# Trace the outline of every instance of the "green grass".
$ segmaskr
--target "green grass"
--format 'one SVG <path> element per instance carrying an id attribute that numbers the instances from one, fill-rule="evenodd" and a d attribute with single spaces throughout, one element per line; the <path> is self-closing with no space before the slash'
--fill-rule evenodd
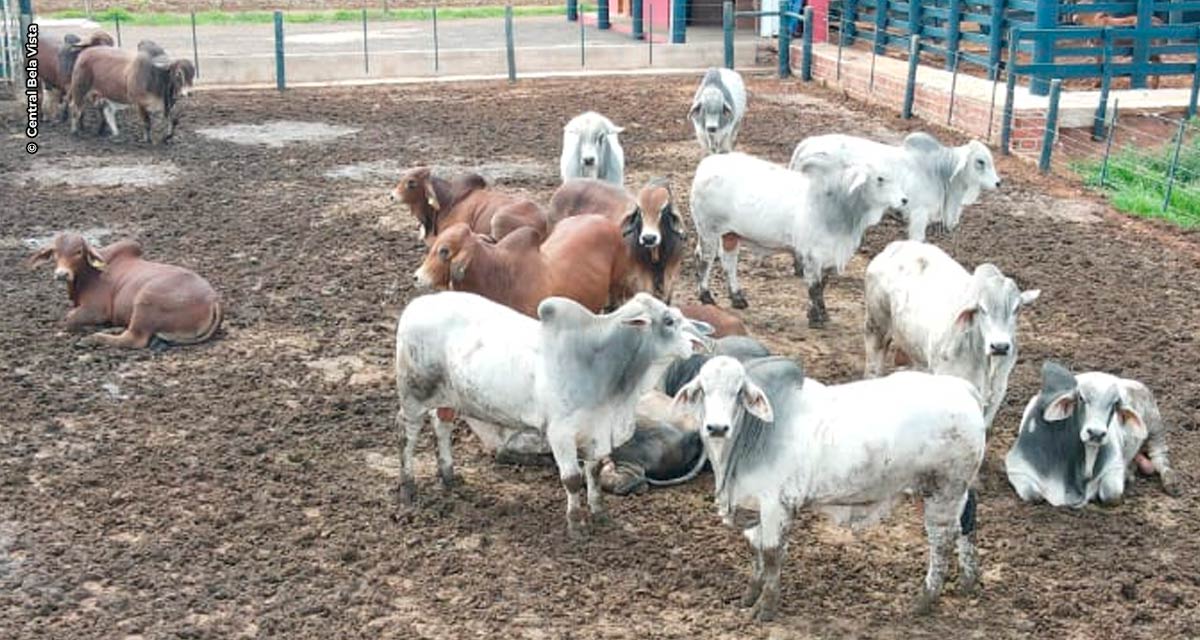
<path id="1" fill-rule="evenodd" d="M 175 26 L 190 25 L 190 15 L 186 13 L 169 13 L 137 12 L 124 9 L 110 9 L 92 13 L 91 19 L 102 24 L 111 24 L 119 17 L 121 25 L 148 26 Z M 265 24 L 273 22 L 273 11 L 199 11 L 195 13 L 197 25 Z M 284 11 L 284 22 L 295 24 L 357 22 L 362 20 L 361 10 L 322 10 L 318 11 Z M 448 20 L 478 18 L 503 18 L 504 6 L 488 6 L 484 7 L 451 7 L 439 9 L 438 20 Z M 384 10 L 378 9 L 368 9 L 367 14 L 369 21 L 419 21 L 432 19 L 432 11 L 428 8 Z M 513 8 L 514 17 L 565 15 L 565 6 L 518 6 Z M 83 10 L 67 10 L 48 14 L 44 17 L 55 19 L 76 19 L 89 17 Z"/>
<path id="2" fill-rule="evenodd" d="M 1174 140 L 1155 151 L 1127 146 L 1112 153 L 1104 185 L 1100 184 L 1102 160 L 1086 160 L 1073 163 L 1072 167 L 1088 185 L 1108 193 L 1113 206 L 1123 212 L 1145 217 L 1165 219 L 1185 228 L 1200 227 L 1200 121 L 1193 121 L 1188 128 L 1180 155 L 1170 202 L 1165 212 L 1162 207 L 1164 201 L 1167 178 L 1174 150 Z"/>

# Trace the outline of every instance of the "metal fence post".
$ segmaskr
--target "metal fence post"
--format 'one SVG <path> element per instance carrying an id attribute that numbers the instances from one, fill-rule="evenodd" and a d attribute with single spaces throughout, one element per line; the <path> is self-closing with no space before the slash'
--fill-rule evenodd
<path id="1" fill-rule="evenodd" d="M 509 82 L 516 82 L 515 52 L 513 16 L 513 8 L 511 4 L 507 4 L 505 8 L 504 20 L 505 26 L 506 57 Z"/>
<path id="2" fill-rule="evenodd" d="M 648 36 L 647 40 L 648 44 L 648 62 L 649 66 L 653 66 L 654 27 L 654 8 L 652 4 L 648 8 L 648 17 L 649 21 Z"/>
<path id="3" fill-rule="evenodd" d="M 952 81 L 951 83 L 946 124 L 950 125 L 952 121 L 955 105 L 957 81 L 959 73 L 960 58 L 959 51 L 953 50 L 950 55 L 951 57 L 947 60 L 951 63 L 952 73 Z"/>
<path id="4" fill-rule="evenodd" d="M 433 44 L 434 46 L 434 69 L 436 73 L 440 70 L 440 60 L 439 43 L 438 30 L 437 7 L 436 4 L 432 9 Z"/>
<path id="5" fill-rule="evenodd" d="M 722 22 L 723 28 L 723 50 L 725 67 L 729 69 L 734 69 L 734 25 L 735 19 L 734 15 L 733 2 L 729 0 L 723 2 Z"/>
<path id="6" fill-rule="evenodd" d="M 1169 207 L 1177 168 L 1179 161 L 1180 153 L 1187 126 L 1187 120 L 1181 120 L 1173 153 L 1172 161 L 1168 171 L 1167 181 L 1162 209 L 1163 213 L 1167 211 Z"/>
<path id="7" fill-rule="evenodd" d="M 837 45 L 837 55 L 835 73 L 835 79 L 840 82 L 841 78 L 841 72 L 843 52 L 843 47 L 847 44 L 847 39 L 840 36 L 846 32 L 847 24 L 846 14 L 843 12 L 840 23 L 840 33 Z"/>
<path id="8" fill-rule="evenodd" d="M 989 79 L 996 80 L 999 76 L 1000 59 L 1003 46 L 1003 33 L 1006 9 L 1006 0 L 992 0 L 989 30 L 988 59 Z M 1010 58 L 1008 64 L 1015 64 L 1015 58 Z"/>
<path id="9" fill-rule="evenodd" d="M 1052 29 L 1058 26 L 1059 17 L 1058 13 L 1059 5 L 1058 0 L 1037 0 L 1035 15 L 1035 25 L 1037 29 Z M 1039 34 L 1034 40 L 1034 47 L 1033 62 L 1041 64 L 1052 63 L 1054 59 L 1053 42 L 1043 34 Z M 1048 75 L 1044 72 L 1037 72 L 1031 77 L 1030 92 L 1035 95 L 1047 95 L 1047 87 Z M 1015 57 L 1010 59 L 1010 64 L 1015 61 Z"/>
<path id="10" fill-rule="evenodd" d="M 920 39 L 918 35 L 911 35 L 910 40 L 907 78 L 902 111 L 902 117 L 909 120 L 912 117 L 915 94 L 915 84 L 919 59 Z"/>
<path id="11" fill-rule="evenodd" d="M 1146 87 L 1146 71 L 1150 64 L 1149 59 L 1149 51 L 1152 39 L 1144 32 L 1153 27 L 1154 2 L 1136 2 L 1137 8 L 1137 20 L 1135 29 L 1140 34 L 1133 37 L 1132 72 L 1130 76 L 1130 89 L 1140 89 Z"/>
<path id="12" fill-rule="evenodd" d="M 886 30 L 888 6 L 888 0 L 875 0 L 876 12 L 874 18 L 875 34 L 874 53 L 881 54 L 885 53 L 886 45 Z"/>
<path id="13" fill-rule="evenodd" d="M 947 21 L 946 30 L 947 66 L 947 70 L 957 70 L 961 28 L 960 26 L 961 18 L 962 3 L 956 0 L 952 0 L 949 4 L 949 11 Z M 954 56 L 953 67 L 951 60 L 950 56 Z"/>
<path id="14" fill-rule="evenodd" d="M 919 0 L 909 2 L 909 35 L 921 36 L 923 30 L 921 21 L 922 19 L 922 2 Z"/>
<path id="15" fill-rule="evenodd" d="M 673 13 L 671 23 L 672 35 L 671 42 L 677 44 L 682 44 L 686 42 L 686 27 L 687 9 L 688 3 L 678 0 L 672 3 L 672 9 Z"/>
<path id="16" fill-rule="evenodd" d="M 839 45 L 852 45 L 857 34 L 856 26 L 854 19 L 858 12 L 858 0 L 843 0 L 842 4 L 841 19 L 841 28 L 839 32 Z"/>
<path id="17" fill-rule="evenodd" d="M 362 20 L 363 44 L 364 74 L 369 76 L 369 62 L 368 41 L 367 18 L 367 11 L 364 7 L 361 12 Z"/>
<path id="18" fill-rule="evenodd" d="M 1198 97 L 1200 97 L 1200 26 L 1197 29 L 1197 38 L 1196 61 L 1193 73 L 1193 77 L 1187 113 L 1188 119 L 1195 117 L 1197 113 L 1197 109 Z"/>
<path id="19" fill-rule="evenodd" d="M 639 40 L 644 39 L 644 28 L 643 11 L 644 9 L 643 0 L 632 0 L 631 6 L 632 20 L 632 38 Z"/>
<path id="20" fill-rule="evenodd" d="M 195 11 L 190 12 L 191 30 L 193 50 L 193 64 L 195 68 L 196 78 L 200 77 L 200 67 L 198 59 L 198 49 L 197 32 Z"/>
<path id="21" fill-rule="evenodd" d="M 122 38 L 120 20 L 120 14 L 115 12 L 114 17 L 116 40 L 117 47 L 122 47 Z"/>
<path id="22" fill-rule="evenodd" d="M 580 46 L 581 68 L 586 67 L 586 45 L 585 24 L 581 17 L 579 20 Z"/>
<path id="23" fill-rule="evenodd" d="M 1101 188 L 1105 186 L 1107 175 L 1112 144 L 1115 136 L 1119 114 L 1119 98 L 1114 100 L 1114 104 L 1112 122 L 1108 129 L 1104 155 L 1099 179 Z"/>
<path id="24" fill-rule="evenodd" d="M 578 0 L 567 0 L 566 9 L 566 16 L 568 21 L 575 21 L 579 19 Z"/>
<path id="25" fill-rule="evenodd" d="M 1020 33 L 1019 28 L 1014 28 L 1010 31 L 1009 40 L 1009 54 L 1006 72 L 1006 95 L 1001 128 L 1001 149 L 1003 154 L 1011 155 L 1011 136 L 1013 123 L 1015 92 L 1017 70 L 1016 57 L 1017 44 Z"/>
<path id="26" fill-rule="evenodd" d="M 598 0 L 597 9 L 597 28 L 600 30 L 607 30 L 611 28 L 609 0 Z"/>
<path id="27" fill-rule="evenodd" d="M 997 90 L 999 82 L 998 70 L 992 80 L 992 87 L 988 117 L 987 143 L 991 143 L 992 137 L 996 98 Z"/>
<path id="28" fill-rule="evenodd" d="M 791 37 L 791 17 L 785 17 L 785 12 L 781 10 L 779 14 L 778 50 L 778 74 L 780 78 L 785 78 L 791 75 L 790 55 Z"/>
<path id="29" fill-rule="evenodd" d="M 1049 107 L 1047 112 L 1043 137 L 1041 153 L 1039 160 L 1039 171 L 1044 174 L 1048 172 L 1050 168 L 1053 146 L 1057 130 L 1057 122 L 1062 79 L 1053 79 L 1050 85 Z"/>
<path id="30" fill-rule="evenodd" d="M 276 68 L 276 79 L 277 89 L 282 91 L 286 88 L 285 73 L 284 44 L 283 13 L 279 10 L 275 10 L 274 15 L 275 66 Z"/>
<path id="31" fill-rule="evenodd" d="M 1092 139 L 1097 141 L 1102 139 L 1104 134 L 1104 124 L 1112 77 L 1111 68 L 1113 40 L 1110 27 L 1105 27 L 1103 33 L 1103 61 L 1099 103 L 1094 118 Z"/>
<path id="32" fill-rule="evenodd" d="M 812 80 L 812 54 L 814 23 L 813 19 L 814 11 L 812 6 L 806 6 L 803 13 L 804 19 L 804 31 L 802 35 L 802 46 L 801 77 L 802 81 L 808 82 Z"/>

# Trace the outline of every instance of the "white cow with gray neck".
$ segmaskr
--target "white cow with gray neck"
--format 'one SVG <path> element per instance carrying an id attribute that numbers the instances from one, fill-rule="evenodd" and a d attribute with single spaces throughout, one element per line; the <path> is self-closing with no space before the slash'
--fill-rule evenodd
<path id="1" fill-rule="evenodd" d="M 1167 456 L 1166 429 L 1151 391 L 1142 383 L 1100 372 L 1073 374 L 1061 364 L 1048 360 L 1042 366 L 1042 391 L 1027 403 L 1018 436 L 1006 458 L 1008 480 L 1023 501 L 1044 501 L 1054 506 L 1082 507 L 1094 499 L 1106 504 L 1118 503 L 1123 497 L 1126 483 L 1134 467 L 1159 474 L 1163 490 L 1173 494 L 1179 489 Z"/>
<path id="2" fill-rule="evenodd" d="M 599 113 L 589 111 L 575 117 L 564 126 L 563 146 L 560 162 L 560 172 L 563 183 L 572 178 L 593 178 L 624 187 L 624 153 L 617 136 L 624 130 Z"/>
<path id="3" fill-rule="evenodd" d="M 969 273 L 942 250 L 933 245 L 912 241 L 895 241 L 869 263 L 865 278 L 866 321 L 865 325 L 866 377 L 882 375 L 889 347 L 894 347 L 908 357 L 916 368 L 934 373 L 958 376 L 974 384 L 984 398 L 986 422 L 990 426 L 1005 397 L 1009 375 L 1018 357 L 1017 324 L 1019 311 L 1039 298 L 1040 290 L 1022 291 L 994 265 L 985 263 Z"/>
<path id="4" fill-rule="evenodd" d="M 746 109 L 746 91 L 741 75 L 733 70 L 721 68 L 709 68 L 705 74 L 695 95 L 689 114 L 697 139 L 704 150 L 710 154 L 731 152 L 734 147 Z"/>
<path id="5" fill-rule="evenodd" d="M 964 207 L 976 202 L 982 190 L 997 189 L 1001 183 L 988 147 L 976 139 L 957 147 L 946 147 L 930 134 L 918 132 L 906 137 L 901 145 L 894 146 L 858 137 L 841 134 L 831 134 L 807 138 L 796 147 L 790 164 L 794 167 L 814 153 L 828 153 L 847 159 L 870 157 L 895 166 L 903 187 L 910 200 L 907 208 L 900 212 L 907 222 L 908 239 L 924 241 L 928 225 L 935 224 L 952 231 L 959 224 Z"/>
<path id="6" fill-rule="evenodd" d="M 755 553 L 752 580 L 741 604 L 752 607 L 755 620 L 772 620 L 778 606 L 781 570 L 792 513 L 804 506 L 824 511 L 843 524 L 864 525 L 882 518 L 907 490 L 921 495 L 930 559 L 917 610 L 929 611 L 943 590 L 950 549 L 958 545 L 961 589 L 974 590 L 980 573 L 974 543 L 974 495 L 969 490 L 984 455 L 985 427 L 978 394 L 968 383 L 953 377 L 903 371 L 884 378 L 828 387 L 805 377 L 800 365 L 784 358 L 760 359 L 744 366 L 730 357 L 716 357 L 705 363 L 697 377 L 678 391 L 676 402 L 700 413 L 701 435 L 714 470 L 718 510 L 729 525 L 737 508 L 758 508 L 759 521 L 743 531 Z"/>
<path id="7" fill-rule="evenodd" d="M 598 478 L 598 462 L 633 434 L 636 400 L 656 383 L 673 360 L 688 357 L 710 327 L 685 319 L 679 311 L 646 294 L 639 294 L 612 313 L 597 316 L 575 301 L 557 297 L 547 298 L 538 306 L 538 321 L 473 293 L 445 292 L 415 298 L 403 311 L 397 329 L 396 370 L 400 409 L 396 418 L 401 431 L 400 500 L 403 505 L 414 500 L 413 456 L 426 416 L 432 420 L 438 443 L 438 473 L 445 485 L 455 482 L 451 449 L 452 422 L 458 415 L 491 427 L 484 432 L 505 434 L 505 438 L 546 439 L 568 494 L 568 526 L 573 536 L 585 533 L 588 517 L 580 503 L 585 482 L 577 460 L 581 450 L 585 461 L 587 498 L 592 518 L 605 516 Z"/>

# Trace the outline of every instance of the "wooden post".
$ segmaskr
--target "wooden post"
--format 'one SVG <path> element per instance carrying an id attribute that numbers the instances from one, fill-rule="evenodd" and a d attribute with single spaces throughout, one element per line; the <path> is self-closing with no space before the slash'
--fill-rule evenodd
<path id="1" fill-rule="evenodd" d="M 440 62 L 439 43 L 438 30 L 437 7 L 435 4 L 432 8 L 433 45 L 434 47 L 434 69 L 436 73 L 440 70 Z"/>
<path id="2" fill-rule="evenodd" d="M 1035 15 L 1035 28 L 1040 29 L 1052 29 L 1058 26 L 1058 10 L 1059 6 L 1057 0 L 1037 0 Z M 1054 59 L 1053 46 L 1053 41 L 1047 37 L 1039 35 L 1034 41 L 1034 49 L 1033 62 L 1041 64 L 1052 63 Z M 1046 95 L 1048 90 L 1048 75 L 1044 72 L 1034 73 L 1030 86 L 1030 92 L 1035 95 Z M 1010 64 L 1016 59 L 1010 59 Z"/>
<path id="3" fill-rule="evenodd" d="M 1042 174 L 1048 173 L 1050 167 L 1053 147 L 1057 130 L 1057 123 L 1062 81 L 1061 79 L 1052 79 L 1050 86 L 1049 108 L 1047 112 L 1041 152 L 1039 160 L 1039 169 Z"/>
<path id="4" fill-rule="evenodd" d="M 275 65 L 276 69 L 276 82 L 278 91 L 282 91 L 286 89 L 285 72 L 284 39 L 283 20 L 283 12 L 277 9 L 273 14 L 274 20 Z"/>
<path id="5" fill-rule="evenodd" d="M 1103 139 L 1105 129 L 1104 125 L 1106 117 L 1107 103 L 1109 96 L 1112 75 L 1111 68 L 1113 41 L 1111 28 L 1107 27 L 1104 29 L 1103 44 L 1103 61 L 1099 103 L 1094 118 L 1092 139 L 1096 141 Z"/>
<path id="6" fill-rule="evenodd" d="M 907 78 L 902 111 L 902 117 L 905 119 L 911 119 L 913 112 L 913 105 L 915 94 L 916 77 L 919 60 L 920 39 L 918 35 L 911 35 L 910 41 Z"/>
<path id="7" fill-rule="evenodd" d="M 364 74 L 369 76 L 369 60 L 367 24 L 367 11 L 364 7 L 361 12 L 362 22 L 363 44 Z"/>
<path id="8" fill-rule="evenodd" d="M 1001 53 L 1003 46 L 1003 35 L 1006 7 L 1006 0 L 993 0 L 991 10 L 989 26 L 988 65 L 988 78 L 994 80 L 998 79 Z M 1015 64 L 1015 59 L 1010 59 L 1008 64 Z"/>

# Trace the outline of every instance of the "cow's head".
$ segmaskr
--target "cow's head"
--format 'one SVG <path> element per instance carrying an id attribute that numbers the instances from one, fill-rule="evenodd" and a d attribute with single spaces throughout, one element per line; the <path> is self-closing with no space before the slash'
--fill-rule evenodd
<path id="1" fill-rule="evenodd" d="M 1021 309 L 1035 301 L 1040 296 L 1040 289 L 1021 291 L 1013 280 L 1005 276 L 993 264 L 982 264 L 974 271 L 964 299 L 955 317 L 953 330 L 958 339 L 948 341 L 939 357 L 947 368 L 937 368 L 940 373 L 950 373 L 954 362 L 983 362 L 992 357 L 999 358 L 1015 357 L 1017 345 L 1016 334 L 1019 313 Z"/>
<path id="2" fill-rule="evenodd" d="M 960 185 L 964 191 L 963 204 L 968 205 L 974 203 L 982 190 L 991 190 L 999 188 L 1002 182 L 995 168 L 993 157 L 989 148 L 978 140 L 972 140 L 966 145 L 955 149 L 956 162 L 953 174 L 951 178 L 951 184 Z"/>
<path id="3" fill-rule="evenodd" d="M 892 168 L 881 163 L 869 161 L 847 165 L 844 175 L 846 190 L 851 199 L 856 199 L 863 204 L 865 209 L 882 211 L 888 209 L 904 209 L 908 203 L 908 199 Z"/>
<path id="4" fill-rule="evenodd" d="M 648 293 L 638 293 L 613 313 L 624 325 L 645 333 L 645 338 L 655 361 L 664 363 L 688 357 L 697 351 L 704 351 L 709 349 L 708 337 L 713 331 L 712 326 L 704 322 L 687 319 L 678 308 L 671 307 Z"/>
<path id="5" fill-rule="evenodd" d="M 107 269 L 106 261 L 86 241 L 81 235 L 74 233 L 60 233 L 54 239 L 51 245 L 40 250 L 31 255 L 28 261 L 32 268 L 54 257 L 56 265 L 54 272 L 54 278 L 72 285 L 86 276 Z"/>
<path id="6" fill-rule="evenodd" d="M 579 165 L 583 177 L 600 178 L 601 169 L 605 162 L 610 147 L 618 144 L 617 135 L 625 130 L 615 125 L 607 118 L 595 112 L 587 112 L 571 121 L 565 129 L 566 138 L 576 140 Z"/>
<path id="7" fill-rule="evenodd" d="M 624 235 L 631 236 L 639 246 L 649 249 L 655 249 L 672 241 L 682 239 L 684 226 L 673 205 L 673 196 L 668 179 L 656 178 L 647 183 L 638 194 L 635 208 L 623 219 L 622 230 Z"/>
<path id="8" fill-rule="evenodd" d="M 168 70 L 170 74 L 171 89 L 174 96 L 179 97 L 185 97 L 189 95 L 194 83 L 196 75 L 196 71 L 192 61 L 185 59 L 179 59 L 170 63 Z"/>
<path id="9" fill-rule="evenodd" d="M 389 194 L 390 200 L 407 206 L 420 225 L 419 237 L 427 240 L 436 234 L 436 217 L 442 206 L 432 182 L 432 170 L 428 167 L 416 167 L 402 174 L 396 186 Z"/>
<path id="10" fill-rule="evenodd" d="M 1144 431 L 1142 416 L 1134 410 L 1131 400 L 1125 397 L 1120 387 L 1113 382 L 1100 385 L 1082 384 L 1062 365 L 1048 361 L 1043 365 L 1042 419 L 1047 423 L 1064 423 L 1078 427 L 1078 436 L 1084 447 L 1085 456 L 1083 474 L 1085 478 L 1091 479 L 1098 453 L 1120 429 Z"/>
<path id="11" fill-rule="evenodd" d="M 464 280 L 473 257 L 478 248 L 479 240 L 466 223 L 458 223 L 450 226 L 437 236 L 424 261 L 414 274 L 417 286 L 452 290 Z"/>
<path id="12" fill-rule="evenodd" d="M 698 94 L 691 108 L 689 115 L 693 122 L 705 132 L 708 143 L 708 149 L 711 153 L 716 151 L 716 133 L 731 123 L 734 116 L 733 105 L 727 101 L 722 91 L 717 86 L 707 85 Z"/>
<path id="13" fill-rule="evenodd" d="M 723 441 L 733 437 L 743 410 L 765 422 L 772 422 L 774 418 L 771 405 L 765 393 L 748 377 L 742 364 L 732 357 L 716 356 L 707 361 L 693 380 L 681 388 L 675 396 L 674 403 L 677 408 L 698 416 L 703 427 L 701 434 L 705 441 L 719 450 Z"/>

